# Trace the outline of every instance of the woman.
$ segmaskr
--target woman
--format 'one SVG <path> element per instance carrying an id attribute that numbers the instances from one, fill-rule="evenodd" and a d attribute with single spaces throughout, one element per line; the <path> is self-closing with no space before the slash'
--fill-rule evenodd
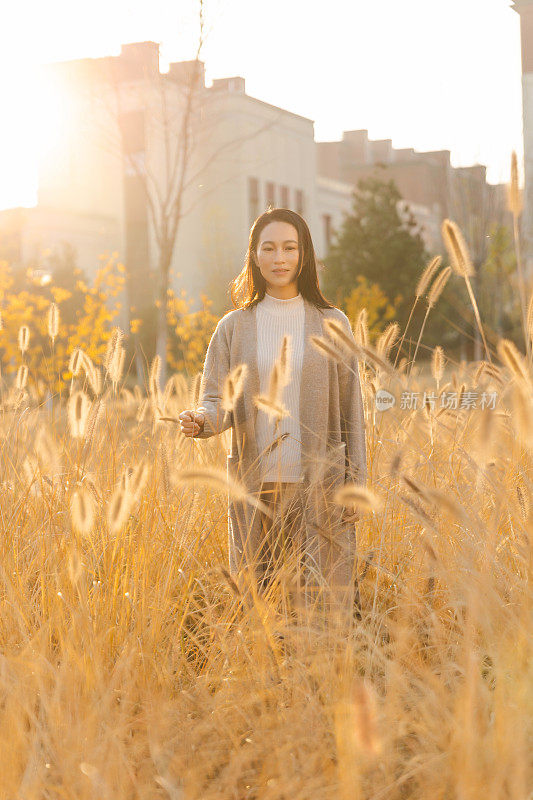
<path id="1" fill-rule="evenodd" d="M 280 522 L 292 521 L 291 543 L 301 552 L 307 598 L 324 585 L 339 591 L 342 604 L 352 604 L 355 587 L 355 516 L 333 502 L 333 493 L 347 481 L 365 484 L 367 479 L 364 415 L 357 359 L 353 354 L 339 359 L 329 357 L 312 343 L 311 336 L 326 337 L 324 319 L 334 320 L 353 341 L 353 335 L 347 316 L 324 298 L 319 287 L 315 254 L 308 225 L 300 215 L 286 208 L 274 208 L 260 215 L 252 225 L 244 269 L 232 283 L 231 296 L 235 307 L 218 322 L 207 349 L 200 391 L 200 408 L 180 413 L 181 429 L 186 436 L 205 439 L 231 427 L 231 451 L 227 457 L 228 477 L 241 481 L 250 496 L 262 501 L 264 505 L 230 497 L 228 513 L 230 573 L 235 574 L 242 568 L 251 568 L 263 588 L 281 564 L 272 561 L 279 552 Z M 225 378 L 241 364 L 245 380 L 229 412 L 222 402 Z M 267 397 L 278 397 L 271 412 Z"/>

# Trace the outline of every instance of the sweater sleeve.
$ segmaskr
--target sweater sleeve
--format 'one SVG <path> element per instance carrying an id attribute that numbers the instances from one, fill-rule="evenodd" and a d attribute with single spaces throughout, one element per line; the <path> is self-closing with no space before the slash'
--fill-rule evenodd
<path id="1" fill-rule="evenodd" d="M 222 409 L 222 396 L 225 380 L 230 371 L 229 346 L 226 329 L 219 320 L 208 346 L 204 364 L 199 397 L 200 405 L 196 410 L 203 413 L 205 418 L 203 431 L 197 434 L 194 438 L 208 438 L 222 432 L 231 426 L 233 422 L 233 413 Z"/>
<path id="2" fill-rule="evenodd" d="M 355 354 L 346 357 L 345 361 L 338 363 L 340 416 L 341 416 L 341 436 L 346 445 L 347 462 L 346 467 L 346 480 L 366 486 L 367 478 L 366 447 L 366 436 L 363 401 L 359 373 L 358 359 Z M 343 313 L 342 325 L 346 332 L 355 343 L 355 341 L 348 318 Z"/>

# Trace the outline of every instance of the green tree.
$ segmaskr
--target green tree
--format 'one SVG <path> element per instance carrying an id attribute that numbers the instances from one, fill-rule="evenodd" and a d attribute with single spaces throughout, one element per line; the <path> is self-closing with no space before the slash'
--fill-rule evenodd
<path id="1" fill-rule="evenodd" d="M 478 281 L 479 289 L 478 303 L 482 321 L 487 327 L 489 333 L 514 340 L 519 346 L 523 339 L 520 315 L 520 307 L 517 301 L 518 289 L 515 278 L 516 274 L 516 256 L 511 232 L 507 226 L 494 224 L 491 228 L 488 238 L 488 250 L 486 259 L 480 268 Z"/>
<path id="2" fill-rule="evenodd" d="M 402 198 L 393 180 L 386 182 L 374 177 L 359 180 L 354 192 L 352 212 L 346 216 L 340 229 L 335 236 L 325 262 L 323 286 L 326 295 L 332 298 L 337 305 L 342 305 L 345 298 L 351 294 L 358 276 L 364 276 L 370 283 L 377 284 L 395 307 L 395 317 L 402 327 L 406 323 L 413 300 L 416 283 L 429 258 L 422 238 L 416 229 L 417 223 L 407 203 L 403 203 L 403 217 L 400 210 Z"/>

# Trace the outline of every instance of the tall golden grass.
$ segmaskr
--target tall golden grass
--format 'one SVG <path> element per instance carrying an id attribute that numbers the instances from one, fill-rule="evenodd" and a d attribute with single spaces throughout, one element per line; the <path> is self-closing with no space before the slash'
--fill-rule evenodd
<path id="1" fill-rule="evenodd" d="M 505 339 L 498 347 L 499 367 L 489 363 L 455 366 L 440 347 L 435 350 L 427 376 L 411 375 L 408 386 L 413 392 L 476 389 L 499 394 L 495 409 L 401 408 L 375 413 L 374 392 L 386 374 L 390 391 L 406 389 L 406 376 L 387 360 L 400 331 L 391 326 L 375 352 L 368 345 L 363 314 L 352 341 L 333 323 L 314 344 L 324 357 L 339 360 L 358 354 L 368 429 L 369 487 L 344 486 L 335 500 L 358 509 L 357 568 L 361 611 L 342 627 L 313 606 L 290 618 L 283 600 L 291 578 L 283 566 L 268 595 L 257 595 L 245 577 L 227 571 L 227 493 L 244 498 L 242 485 L 228 481 L 224 466 L 227 434 L 201 442 L 185 438 L 175 425 L 181 410 L 197 400 L 199 382 L 173 376 L 167 387 L 159 387 L 160 363 L 153 361 L 148 389 L 118 392 L 124 365 L 121 332 L 115 331 L 102 366 L 75 352 L 70 399 L 52 417 L 36 403 L 24 369 L 13 386 L 2 385 L 1 439 L 0 798 L 195 798 L 199 800 L 299 798 L 410 798 L 528 798 L 533 784 L 533 717 L 532 512 L 533 421 L 530 359 Z M 279 389 L 287 378 L 286 341 L 267 397 L 257 398 L 259 407 L 282 418 Z M 238 370 L 225 387 L 225 406 L 230 409 L 242 389 L 243 370 Z M 22 353 L 28 345 L 29 329 L 19 335 Z"/>

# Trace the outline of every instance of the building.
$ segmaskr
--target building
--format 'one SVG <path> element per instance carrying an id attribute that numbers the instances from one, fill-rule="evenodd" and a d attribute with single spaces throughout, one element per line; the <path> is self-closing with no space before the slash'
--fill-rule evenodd
<path id="1" fill-rule="evenodd" d="M 306 216 L 319 260 L 325 259 L 332 237 L 351 208 L 353 188 L 359 178 L 381 169 L 395 181 L 418 221 L 429 252 L 442 251 L 439 226 L 446 215 L 469 224 L 468 237 L 480 232 L 502 198 L 501 188 L 486 185 L 484 166 L 452 169 L 449 151 L 416 154 L 412 149 L 394 150 L 391 140 L 369 141 L 367 131 L 346 131 L 341 142 L 315 142 L 313 121 L 245 94 L 245 79 L 239 76 L 218 79 L 206 88 L 203 62 L 196 61 L 171 63 L 167 74 L 159 71 L 159 44 L 150 41 L 123 45 L 118 56 L 50 64 L 50 74 L 68 110 L 61 135 L 39 170 L 38 207 L 0 213 L 0 257 L 8 250 L 15 263 L 38 265 L 65 240 L 77 249 L 78 264 L 91 278 L 102 256 L 116 252 L 127 268 L 128 292 L 123 313 L 137 316 L 152 299 L 161 269 L 169 269 L 170 285 L 194 299 L 193 309 L 199 307 L 201 291 L 211 297 L 215 314 L 229 309 L 228 286 L 244 264 L 250 224 L 269 205 L 290 207 Z M 177 225 L 176 243 L 172 255 L 165 259 L 161 232 Z M 183 184 L 182 205 L 175 208 L 175 186 Z M 184 123 L 188 101 L 191 109 L 188 128 Z M 188 169 L 183 173 L 185 153 Z"/>
<path id="2" fill-rule="evenodd" d="M 514 0 L 513 8 L 520 16 L 522 60 L 523 133 L 524 149 L 524 165 L 525 177 L 524 204 L 522 216 L 522 235 L 524 243 L 524 258 L 528 275 L 533 276 L 533 0 Z"/>
<path id="3" fill-rule="evenodd" d="M 369 140 L 367 130 L 345 131 L 341 141 L 317 143 L 319 175 L 353 186 L 360 180 L 375 175 L 384 180 L 394 180 L 403 198 L 408 204 L 418 224 L 421 235 L 430 254 L 443 251 L 441 224 L 444 218 L 453 218 L 464 231 L 472 251 L 474 260 L 483 261 L 487 234 L 493 222 L 513 223 L 506 207 L 506 185 L 489 185 L 486 180 L 486 167 L 481 165 L 459 168 L 451 167 L 449 150 L 422 152 L 415 152 L 412 148 L 394 149 L 391 140 Z"/>

